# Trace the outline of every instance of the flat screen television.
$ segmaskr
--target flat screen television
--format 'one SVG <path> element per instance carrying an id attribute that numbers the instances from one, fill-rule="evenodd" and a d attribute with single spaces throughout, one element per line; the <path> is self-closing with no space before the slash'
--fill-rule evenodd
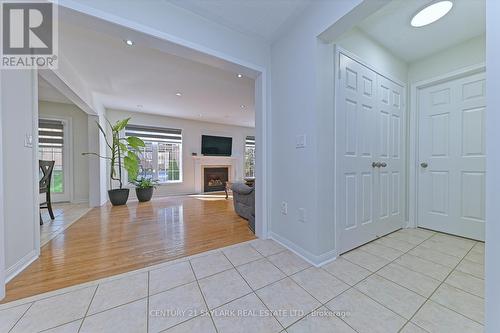
<path id="1" fill-rule="evenodd" d="M 224 137 L 214 136 L 202 135 L 202 155 L 209 156 L 231 156 L 232 152 L 232 137 Z"/>

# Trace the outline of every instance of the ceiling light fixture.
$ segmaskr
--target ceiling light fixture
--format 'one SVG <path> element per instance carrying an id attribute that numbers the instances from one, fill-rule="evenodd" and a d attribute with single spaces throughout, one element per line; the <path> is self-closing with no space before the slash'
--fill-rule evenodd
<path id="1" fill-rule="evenodd" d="M 238 79 L 239 78 L 242 78 L 244 76 L 241 74 L 237 74 Z"/>
<path id="2" fill-rule="evenodd" d="M 244 105 L 240 105 L 241 110 L 242 109 L 245 109 L 247 107 Z"/>
<path id="3" fill-rule="evenodd" d="M 133 46 L 135 43 L 131 40 L 125 40 L 126 45 L 131 46 Z"/>
<path id="4" fill-rule="evenodd" d="M 182 93 L 180 92 L 176 92 L 175 95 L 179 97 L 183 96 L 182 95 Z"/>
<path id="5" fill-rule="evenodd" d="M 419 11 L 419 12 L 415 14 L 411 20 L 411 25 L 414 27 L 422 27 L 430 24 L 438 20 L 443 17 L 451 10 L 453 6 L 453 2 L 449 0 L 444 1 L 440 1 L 432 3 Z"/>

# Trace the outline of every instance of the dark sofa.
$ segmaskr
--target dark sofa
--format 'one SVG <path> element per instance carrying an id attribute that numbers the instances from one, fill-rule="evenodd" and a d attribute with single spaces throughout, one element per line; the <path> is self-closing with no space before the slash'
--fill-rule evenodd
<path id="1" fill-rule="evenodd" d="M 249 221 L 249 228 L 255 233 L 255 186 L 249 186 L 242 182 L 238 182 L 232 184 L 231 188 L 233 193 L 233 201 L 235 212 L 240 216 L 245 219 Z"/>

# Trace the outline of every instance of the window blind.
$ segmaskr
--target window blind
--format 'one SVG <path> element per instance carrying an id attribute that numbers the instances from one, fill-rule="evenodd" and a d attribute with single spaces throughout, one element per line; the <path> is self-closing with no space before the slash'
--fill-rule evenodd
<path id="1" fill-rule="evenodd" d="M 43 119 L 39 119 L 39 127 L 38 131 L 39 141 L 39 147 L 63 147 L 64 141 L 64 132 L 63 125 L 62 121 L 54 120 Z"/>
<path id="2" fill-rule="evenodd" d="M 246 138 L 245 145 L 248 146 L 255 147 L 255 137 L 253 136 L 247 136 Z"/>
<path id="3" fill-rule="evenodd" d="M 163 128 L 135 125 L 128 125 L 125 129 L 125 136 L 135 136 L 145 141 L 150 141 L 166 143 L 182 143 L 182 130 L 180 129 Z"/>

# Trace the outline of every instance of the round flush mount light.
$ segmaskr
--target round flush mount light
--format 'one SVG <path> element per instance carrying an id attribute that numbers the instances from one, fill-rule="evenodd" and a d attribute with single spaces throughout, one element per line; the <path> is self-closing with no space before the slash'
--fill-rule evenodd
<path id="1" fill-rule="evenodd" d="M 131 40 L 126 40 L 124 41 L 126 45 L 131 46 L 133 46 L 135 43 Z"/>
<path id="2" fill-rule="evenodd" d="M 449 0 L 445 0 L 447 1 L 442 1 L 434 2 L 419 11 L 419 12 L 415 14 L 411 20 L 411 25 L 414 27 L 422 27 L 430 24 L 438 20 L 443 17 L 451 10 L 453 6 L 453 2 Z"/>

